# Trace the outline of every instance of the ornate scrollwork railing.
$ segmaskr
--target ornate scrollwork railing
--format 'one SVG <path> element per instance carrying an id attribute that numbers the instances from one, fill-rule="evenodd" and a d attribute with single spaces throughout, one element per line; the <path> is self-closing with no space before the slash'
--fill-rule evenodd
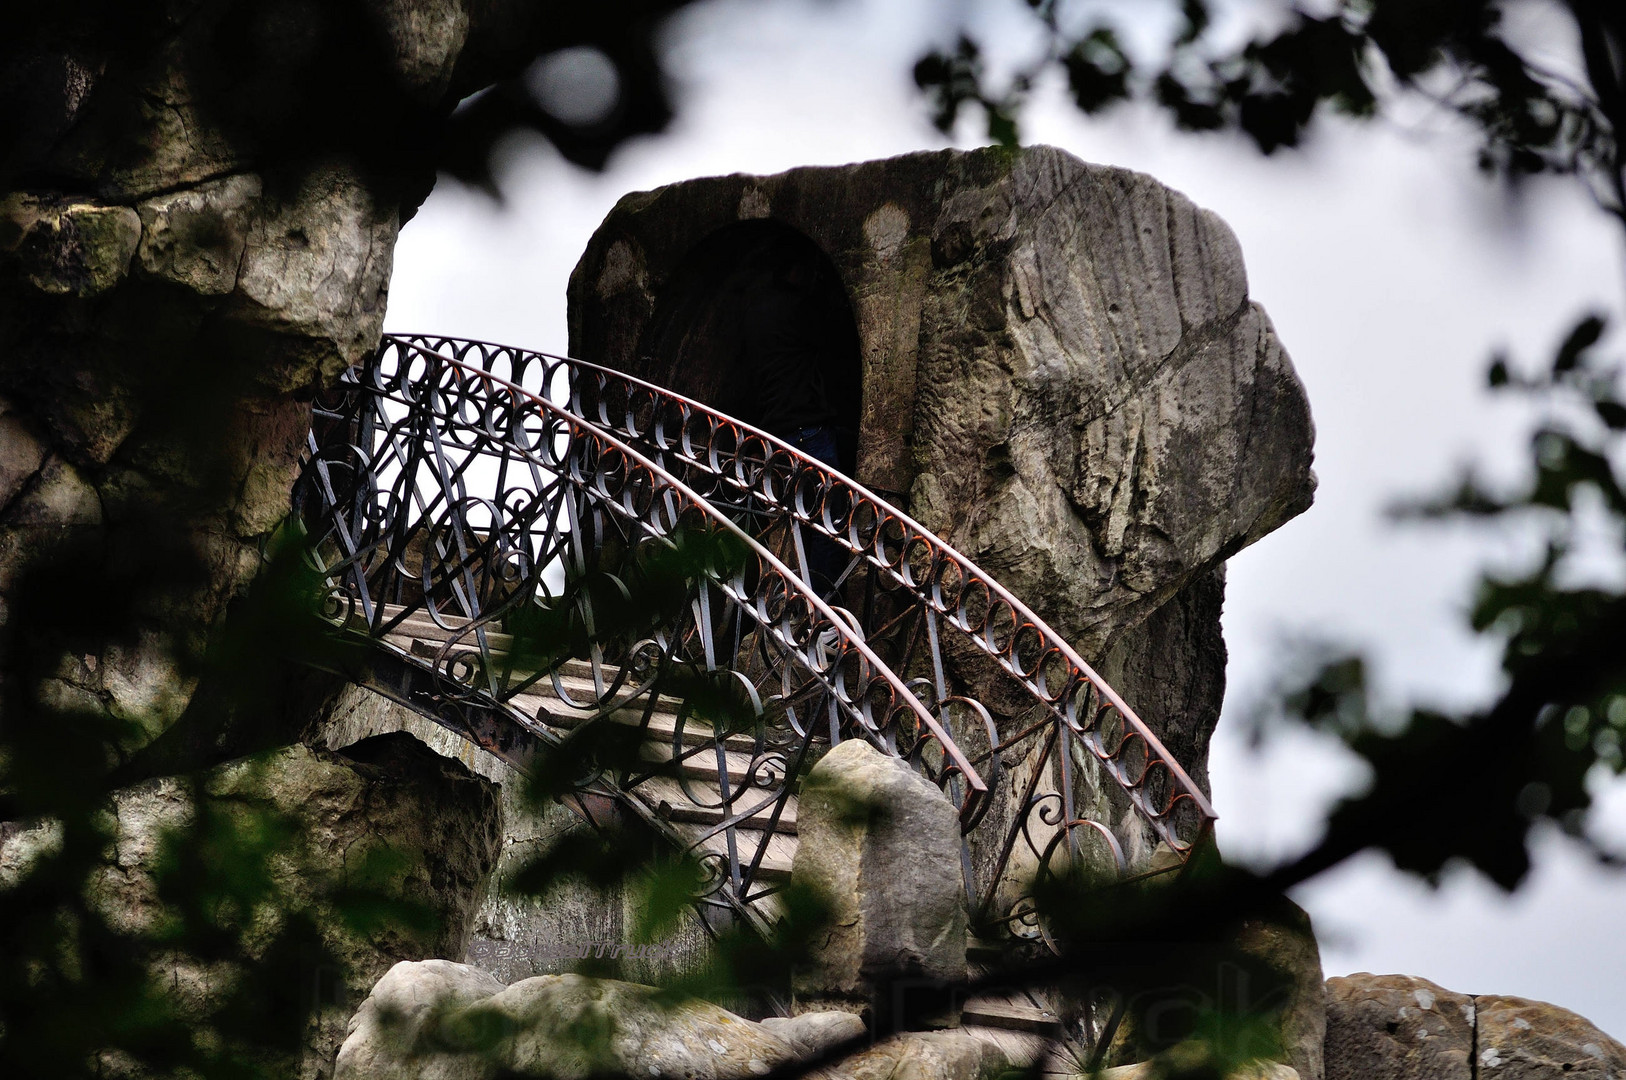
<path id="1" fill-rule="evenodd" d="M 623 799 L 664 781 L 679 784 L 688 803 L 713 812 L 707 825 L 682 837 L 710 869 L 715 901 L 742 911 L 775 887 L 763 880 L 764 859 L 799 772 L 819 747 L 844 737 L 861 737 L 923 770 L 954 799 L 969 830 L 986 808 L 987 784 L 947 730 L 945 705 L 930 707 L 883 662 L 846 613 L 838 612 L 756 537 L 638 447 L 493 371 L 393 337 L 318 404 L 296 504 L 331 590 L 331 621 L 379 641 L 402 675 L 383 690 L 491 749 L 490 714 L 518 728 L 532 745 L 556 743 L 600 719 L 629 721 L 671 749 L 655 762 L 626 764 L 582 784 Z M 685 765 L 714 764 L 710 783 L 698 785 Z M 649 801 L 627 800 L 647 816 Z"/>
<path id="2" fill-rule="evenodd" d="M 1002 828 L 971 837 L 967 880 L 981 916 L 1023 915 L 1024 898 L 1009 887 L 1015 860 L 1030 874 L 1055 869 L 1058 853 L 1069 866 L 1109 859 L 1120 874 L 1130 869 L 1116 831 L 1080 807 L 1080 793 L 1103 779 L 1181 859 L 1191 852 L 1216 817 L 1209 801 L 1152 730 L 1064 639 L 1000 584 L 930 531 L 868 489 L 768 434 L 659 386 L 593 364 L 497 344 L 434 336 L 391 338 L 432 350 L 517 385 L 568 388 L 571 415 L 638 448 L 657 466 L 748 527 L 750 534 L 797 571 L 810 591 L 814 585 L 812 545 L 837 545 L 842 563 L 833 583 L 817 583 L 879 659 L 899 674 L 983 773 Z"/>

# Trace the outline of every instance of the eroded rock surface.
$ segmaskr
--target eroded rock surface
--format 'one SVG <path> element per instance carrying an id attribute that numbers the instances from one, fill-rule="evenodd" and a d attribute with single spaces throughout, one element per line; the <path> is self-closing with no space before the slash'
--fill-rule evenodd
<path id="1" fill-rule="evenodd" d="M 350 1025 L 350 1033 L 338 1055 L 334 1080 L 377 1080 L 542 1075 L 565 1080 L 601 1075 L 683 1076 L 692 1080 L 749 1080 L 796 1056 L 792 1045 L 758 1025 L 716 1006 L 693 1000 L 674 1006 L 663 1003 L 651 987 L 573 975 L 537 976 L 506 987 L 473 968 L 442 962 L 397 965 L 379 982 Z"/>
<path id="2" fill-rule="evenodd" d="M 1327 1080 L 1401 1080 L 1471 1080 L 1475 1008 L 1473 998 L 1447 990 L 1424 979 L 1401 975 L 1378 976 L 1364 974 L 1328 979 L 1325 1056 Z"/>
<path id="3" fill-rule="evenodd" d="M 1626 1046 L 1607 1035 L 1586 1019 L 1566 1009 L 1543 1002 L 1516 997 L 1481 995 L 1475 999 L 1477 1024 L 1477 1076 L 1482 1080 L 1557 1080 L 1562 1077 L 1572 1080 L 1615 1080 L 1626 1075 Z"/>
<path id="4" fill-rule="evenodd" d="M 863 1034 L 863 1024 L 850 1013 L 811 1013 L 756 1023 L 705 1002 L 663 1003 L 651 987 L 574 975 L 539 976 L 505 987 L 477 969 L 441 961 L 396 964 L 381 980 L 350 1023 L 349 1034 L 338 1056 L 334 1080 L 482 1080 L 497 1076 L 545 1076 L 565 1080 L 600 1075 L 681 1077 L 685 1080 L 750 1080 L 777 1066 L 816 1054 Z M 807 1075 L 824 1080 L 990 1080 L 1009 1071 L 1013 1063 L 992 1040 L 961 1030 L 907 1033 L 878 1042 Z"/>
<path id="5" fill-rule="evenodd" d="M 323 988 L 327 1003 L 314 1012 L 299 1060 L 265 1063 L 279 1074 L 304 1077 L 328 1076 L 347 1018 L 384 971 L 397 961 L 463 953 L 472 915 L 497 856 L 500 822 L 496 793 L 488 782 L 399 733 L 366 741 L 341 754 L 295 746 L 220 766 L 201 780 L 212 810 L 232 819 L 259 810 L 285 816 L 297 827 L 295 837 L 268 865 L 277 906 L 256 937 L 268 941 L 283 919 L 311 918 L 338 969 L 300 971 L 300 979 Z M 167 832 L 187 827 L 194 819 L 196 800 L 188 782 L 166 776 L 118 792 L 113 801 L 115 842 L 109 866 L 92 881 L 90 896 L 116 931 L 133 936 L 152 934 L 172 912 L 161 903 L 151 874 Z M 173 953 L 162 962 L 161 980 L 184 1016 L 203 1016 L 218 1008 L 237 977 L 236 969 Z M 369 930 L 357 929 L 332 905 L 335 891 L 355 884 L 369 862 L 391 868 L 383 878 L 371 872 L 364 886 L 423 908 L 430 921 L 389 920 Z M 51 825 L 0 829 L 0 887 L 12 883 L 37 855 L 60 841 Z"/>
<path id="6" fill-rule="evenodd" d="M 1286 981 L 1276 992 L 1277 1000 L 1267 1003 L 1277 1007 L 1277 1036 L 1284 1052 L 1285 1060 L 1302 1080 L 1322 1080 L 1325 1074 L 1324 1054 L 1327 1026 L 1327 1006 L 1319 951 L 1308 914 L 1290 901 L 1284 900 L 1272 919 L 1249 920 L 1243 924 L 1237 945 L 1244 953 L 1262 961 Z M 1267 1004 L 1255 1001 L 1255 1007 Z"/>
<path id="7" fill-rule="evenodd" d="M 38 655 L 15 657 L 0 639 L 0 679 L 24 679 L 26 698 L 48 712 L 86 710 L 128 723 L 114 752 L 130 756 L 173 727 L 199 693 L 199 663 L 220 623 L 258 569 L 265 537 L 285 515 L 313 395 L 374 346 L 383 320 L 396 235 L 435 180 L 437 126 L 452 104 L 544 50 L 577 40 L 537 6 L 515 0 L 391 0 L 358 4 L 339 14 L 291 0 L 226 5 L 186 1 L 119 9 L 118 18 L 94 19 L 46 4 L 9 24 L 0 44 L 0 109 L 6 117 L 0 164 L 0 410 L 24 449 L 0 462 L 0 631 L 10 622 L 25 578 L 47 591 L 67 588 L 52 572 L 71 562 L 86 591 L 127 617 L 114 633 L 77 619 L 52 627 L 31 608 L 20 613 Z M 289 731 L 216 747 L 213 730 L 190 737 L 194 756 L 214 762 L 290 740 Z"/>
<path id="8" fill-rule="evenodd" d="M 557 802 L 539 806 L 526 799 L 524 778 L 497 759 L 452 732 L 371 691 L 351 685 L 335 696 L 306 735 L 317 746 L 338 750 L 382 733 L 404 732 L 499 786 L 502 815 L 501 853 L 473 910 L 466 947 L 463 952 L 442 954 L 482 968 L 506 984 L 542 974 L 560 974 L 572 969 L 589 949 L 595 960 L 613 964 L 609 972 L 629 981 L 650 983 L 695 970 L 709 953 L 711 938 L 694 914 L 687 914 L 661 944 L 658 957 L 601 957 L 602 947 L 631 941 L 640 899 L 633 890 L 578 882 L 559 882 L 543 897 L 523 895 L 506 886 L 512 874 L 576 832 L 592 828 L 578 813 Z"/>
<path id="9" fill-rule="evenodd" d="M 1206 782 L 1206 749 L 1224 692 L 1221 610 L 1224 560 L 1307 508 L 1313 495 L 1312 424 L 1302 387 L 1264 312 L 1250 300 L 1240 249 L 1224 222 L 1146 175 L 1082 162 L 1052 147 L 942 151 L 845 166 L 699 179 L 625 196 L 595 234 L 571 278 L 569 311 L 572 353 L 719 403 L 729 384 L 727 334 L 718 322 L 732 279 L 719 276 L 713 307 L 695 299 L 730 238 L 751 222 L 770 222 L 808 238 L 828 257 L 850 301 L 862 355 L 856 479 L 890 497 L 1007 586 L 1111 677 L 1133 707 L 1141 707 L 1200 785 Z M 1156 844 L 1123 801 L 1099 784 L 1100 800 L 1088 812 L 1113 824 L 1132 866 L 1144 867 Z M 980 657 L 950 656 L 961 685 L 978 686 Z M 674 312 L 695 317 L 688 337 L 671 329 Z M 996 797 L 993 819 L 1020 812 Z M 1022 703 L 988 700 L 995 711 Z M 973 854 L 981 876 L 990 857 Z"/>
<path id="10" fill-rule="evenodd" d="M 1082 162 L 1052 147 L 997 151 L 925 153 L 843 167 L 699 179 L 625 197 L 594 236 L 571 279 L 570 316 L 572 353 L 637 374 L 653 374 L 663 358 L 641 355 L 644 329 L 692 248 L 717 230 L 740 220 L 771 218 L 805 234 L 829 255 L 850 294 L 862 343 L 864 372 L 858 480 L 908 495 L 910 512 L 990 570 L 1091 654 L 1169 599 L 1191 579 L 1308 507 L 1315 483 L 1309 469 L 1313 432 L 1302 388 L 1261 309 L 1249 301 L 1240 248 L 1224 222 L 1146 175 Z"/>
<path id="11" fill-rule="evenodd" d="M 829 904 L 829 925 L 805 969 L 798 969 L 795 985 L 798 1010 L 844 1008 L 869 1013 L 898 1006 L 908 1011 L 905 1024 L 931 1026 L 953 1023 L 946 996 L 933 993 L 932 984 L 961 982 L 966 974 L 966 918 L 963 889 L 958 873 L 959 833 L 956 810 L 939 788 L 896 759 L 883 754 L 857 738 L 837 744 L 810 772 L 800 792 L 797 847 L 792 870 L 792 882 L 815 891 Z M 920 999 L 900 1004 L 894 997 L 912 987 Z"/>
<path id="12" fill-rule="evenodd" d="M 1610 1079 L 1626 1075 L 1626 1048 L 1579 1015 L 1555 1005 L 1516 997 L 1457 994 L 1412 976 L 1359 974 L 1327 981 L 1326 1080 L 1405 1078 L 1409 1080 L 1513 1080 L 1557 1080 L 1576 1077 Z"/>

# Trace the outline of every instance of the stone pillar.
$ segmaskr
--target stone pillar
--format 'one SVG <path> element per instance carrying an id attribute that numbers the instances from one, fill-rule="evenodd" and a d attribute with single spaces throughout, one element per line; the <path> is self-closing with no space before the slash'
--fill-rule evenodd
<path id="1" fill-rule="evenodd" d="M 1225 559 L 1308 508 L 1313 491 L 1311 419 L 1302 386 L 1263 309 L 1251 299 L 1238 241 L 1220 218 L 1145 174 L 1083 162 L 1054 147 L 920 153 L 844 166 L 696 179 L 626 196 L 597 230 L 572 275 L 569 297 L 571 354 L 653 380 L 726 409 L 726 339 L 709 339 L 738 274 L 752 270 L 750 233 L 797 234 L 824 253 L 851 301 L 862 381 L 856 475 L 987 570 L 1080 650 L 1147 720 L 1200 785 L 1205 783 L 1207 746 L 1224 693 L 1224 648 L 1219 626 Z M 1075 799 L 1084 815 L 1111 825 L 1134 869 L 1146 867 L 1157 839 L 1089 759 L 1078 758 Z M 947 658 L 954 687 L 982 698 L 1006 731 L 1020 729 L 1027 701 L 997 699 L 981 655 L 963 649 Z M 1003 834 L 1026 810 L 1015 793 L 1001 788 L 973 842 L 973 872 L 985 886 L 999 854 L 979 838 Z M 693 324 L 687 339 L 668 324 L 679 311 Z"/>
<path id="2" fill-rule="evenodd" d="M 857 739 L 836 745 L 810 772 L 799 795 L 799 843 L 793 862 L 792 883 L 817 892 L 828 903 L 829 925 L 815 947 L 811 963 L 794 978 L 796 1012 L 836 1009 L 860 1013 L 881 1026 L 924 1027 L 950 1026 L 956 1022 L 951 987 L 966 977 L 967 928 L 957 812 L 941 790 L 904 764 Z"/>

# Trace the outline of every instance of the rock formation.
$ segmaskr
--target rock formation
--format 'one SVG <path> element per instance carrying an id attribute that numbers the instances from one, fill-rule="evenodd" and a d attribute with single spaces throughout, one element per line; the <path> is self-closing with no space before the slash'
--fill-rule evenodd
<path id="1" fill-rule="evenodd" d="M 846 1008 L 872 1017 L 877 1010 L 890 1014 L 883 1023 L 906 1027 L 951 1026 L 956 1022 L 943 989 L 966 979 L 966 916 L 963 886 L 954 871 L 959 861 L 959 828 L 955 808 L 935 785 L 896 760 L 855 739 L 837 745 L 811 770 L 801 790 L 792 883 L 813 891 L 829 905 L 829 926 L 796 981 L 797 1009 Z"/>
<path id="2" fill-rule="evenodd" d="M 856 1034 L 850 1020 L 802 1018 L 794 1027 L 774 1030 L 702 1001 L 664 1002 L 651 987 L 572 975 L 541 975 L 506 986 L 477 969 L 441 961 L 398 964 L 380 981 L 353 1020 L 337 1059 L 335 1080 L 413 1080 L 430 1075 L 450 1080 L 505 1075 L 544 1075 L 565 1080 L 607 1075 L 683 1076 L 692 1080 L 746 1080 Z"/>
<path id="3" fill-rule="evenodd" d="M 564 42 L 550 12 L 517 0 L 326 4 L 271 0 L 239 4 L 184 0 L 159 5 L 31 6 L 9 19 L 0 43 L 0 726 L 8 775 L 0 790 L 4 834 L 18 837 L 92 788 L 124 809 L 162 798 L 167 778 L 280 747 L 286 766 L 303 759 L 295 741 L 331 684 L 277 666 L 275 632 L 248 651 L 232 633 L 288 500 L 315 393 L 374 346 L 383 318 L 396 233 L 434 182 L 436 124 L 459 99 Z M 354 806 L 313 830 L 322 837 L 347 828 L 382 839 L 442 808 L 478 848 L 497 818 L 493 803 L 469 820 L 467 775 L 423 769 L 403 788 L 362 762 L 319 757 L 323 767 L 297 770 L 319 817 L 327 770 L 347 777 Z M 432 882 L 451 927 L 443 939 L 400 942 L 388 959 L 462 951 L 470 906 L 491 852 Z M 71 762 L 74 791 L 37 779 L 28 757 Z M 372 983 L 378 964 L 358 952 L 357 987 Z M 388 821 L 360 808 L 396 806 Z"/>
<path id="4" fill-rule="evenodd" d="M 396 961 L 465 952 L 475 901 L 498 855 L 500 814 L 493 785 L 400 733 L 357 742 L 341 754 L 295 746 L 216 767 L 199 781 L 212 812 L 232 818 L 258 810 L 284 818 L 296 829 L 295 840 L 269 863 L 268 909 L 255 914 L 254 939 L 268 943 L 287 920 L 310 918 L 335 968 L 301 973 L 321 986 L 303 1052 L 296 1060 L 261 1062 L 277 1074 L 304 1077 L 327 1076 L 347 1019 L 382 974 Z M 154 865 L 170 834 L 191 825 L 197 801 L 189 778 L 163 777 L 120 791 L 114 796 L 113 859 L 90 884 L 90 899 L 115 931 L 137 939 L 155 935 L 175 913 L 154 882 Z M 212 1015 L 242 973 L 234 966 L 175 951 L 162 954 L 159 973 L 182 1017 L 199 1020 Z M 10 885 L 62 841 L 54 824 L 47 822 L 0 833 L 0 889 Z M 336 894 L 363 885 L 421 909 L 428 920 L 388 920 L 364 930 L 334 908 Z M 358 877 L 370 865 L 385 872 L 363 883 Z M 267 959 L 250 951 L 249 963 Z"/>
<path id="5" fill-rule="evenodd" d="M 988 570 L 1101 668 L 1200 781 L 1223 694 L 1223 646 L 1218 625 L 1225 559 L 1309 506 L 1312 424 L 1302 389 L 1263 311 L 1249 300 L 1240 250 L 1223 221 L 1145 175 L 1082 163 L 1058 149 L 927 152 L 850 166 L 700 179 L 626 196 L 596 232 L 570 280 L 571 353 L 716 402 L 730 378 L 726 310 L 737 277 L 776 232 L 817 246 L 847 289 L 860 346 L 857 475 Z M 1136 865 L 1150 857 L 1152 839 L 1106 794 L 1102 815 L 1115 821 Z M 964 657 L 962 677 L 976 682 L 976 659 Z"/>
<path id="6" fill-rule="evenodd" d="M 1571 1011 L 1552 1005 L 1515 997 L 1457 994 L 1419 977 L 1361 974 L 1327 980 L 1326 1080 L 1557 1080 L 1561 1078 L 1608 1078 L 1626 1075 L 1626 1047 Z"/>
<path id="7" fill-rule="evenodd" d="M 259 567 L 262 541 L 286 512 L 296 459 L 308 430 L 310 397 L 374 345 L 383 320 L 395 238 L 448 160 L 444 118 L 461 98 L 521 70 L 535 55 L 582 41 L 580 26 L 523 0 L 410 0 L 332 5 L 276 0 L 240 4 L 181 1 L 93 12 L 37 4 L 9 24 L 0 51 L 0 436 L 0 628 L 8 624 L 22 576 L 59 591 L 74 577 L 125 615 L 117 636 L 79 621 L 30 627 L 29 656 L 0 648 L 0 679 L 26 678 L 18 693 L 54 709 L 83 709 L 127 724 L 116 750 L 130 755 L 174 725 L 198 693 L 199 665 L 221 618 Z M 626 90 L 633 118 L 598 133 L 612 143 L 632 124 L 648 130 L 658 80 Z M 612 35 L 637 51 L 663 10 L 659 4 Z M 221 759 L 214 729 L 188 736 L 189 750 Z M 484 145 L 461 146 L 460 170 L 480 170 Z"/>
<path id="8" fill-rule="evenodd" d="M 502 833 L 498 860 L 471 905 L 466 949 L 435 954 L 476 965 L 507 984 L 538 975 L 565 973 L 578 963 L 583 949 L 592 948 L 595 960 L 608 960 L 613 973 L 630 981 L 655 983 L 693 969 L 705 959 L 711 939 L 696 917 L 690 916 L 662 944 L 658 957 L 610 958 L 596 956 L 600 946 L 630 941 L 637 899 L 620 888 L 601 888 L 580 882 L 562 883 L 542 898 L 516 894 L 508 886 L 513 873 L 572 833 L 592 828 L 579 814 L 558 803 L 537 806 L 527 799 L 525 778 L 459 736 L 374 693 L 352 686 L 339 693 L 314 723 L 308 737 L 313 745 L 338 750 L 387 732 L 406 732 L 433 750 L 493 782 L 499 788 Z"/>

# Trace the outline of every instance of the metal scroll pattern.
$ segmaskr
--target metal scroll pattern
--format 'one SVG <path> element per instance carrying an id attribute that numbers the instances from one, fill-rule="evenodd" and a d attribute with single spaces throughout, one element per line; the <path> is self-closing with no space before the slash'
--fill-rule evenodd
<path id="1" fill-rule="evenodd" d="M 414 701 L 439 722 L 473 738 L 468 712 L 491 706 L 547 743 L 606 719 L 634 726 L 637 746 L 664 746 L 654 759 L 625 762 L 582 779 L 582 787 L 615 796 L 676 782 L 690 805 L 710 811 L 709 824 L 684 836 L 708 870 L 712 902 L 740 910 L 772 890 L 760 873 L 770 839 L 809 756 L 841 738 L 860 737 L 914 764 L 951 795 L 968 830 L 986 807 L 987 785 L 944 728 L 946 706 L 927 707 L 851 626 L 752 534 L 630 443 L 484 367 L 472 366 L 401 339 L 389 339 L 318 404 L 296 500 L 331 592 L 326 603 L 331 620 L 378 639 L 419 626 L 436 646 L 411 660 L 427 671 L 431 686 Z"/>
<path id="2" fill-rule="evenodd" d="M 1093 784 L 1112 788 L 1182 860 L 1209 828 L 1215 816 L 1210 802 L 1152 731 L 1071 646 L 996 581 L 907 515 L 850 479 L 761 431 L 655 385 L 586 362 L 482 342 L 421 335 L 405 339 L 516 383 L 568 393 L 570 413 L 632 445 L 747 528 L 750 534 L 813 585 L 809 554 L 817 544 L 837 546 L 840 566 L 833 589 L 819 582 L 844 619 L 945 725 L 989 784 L 1001 835 L 973 835 L 968 874 L 982 916 L 1004 915 L 1018 931 L 1027 917 L 1025 899 L 1007 888 L 1013 876 L 1107 861 L 1121 874 L 1129 870 L 1118 834 L 1080 802 Z"/>

